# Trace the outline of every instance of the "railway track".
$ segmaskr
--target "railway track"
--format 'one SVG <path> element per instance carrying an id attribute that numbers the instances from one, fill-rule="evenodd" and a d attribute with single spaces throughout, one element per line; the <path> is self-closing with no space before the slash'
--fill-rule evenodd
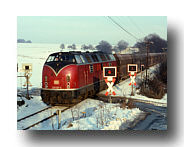
<path id="1" fill-rule="evenodd" d="M 50 119 L 53 118 L 53 117 L 58 115 L 58 109 L 61 113 L 63 112 L 78 104 L 78 103 L 74 104 L 70 104 L 62 105 L 50 106 L 41 110 L 38 111 L 34 113 L 17 120 L 17 126 L 19 130 L 27 130 L 31 128 L 44 122 L 45 121 Z M 39 118 L 41 119 L 38 119 Z"/>
<path id="2" fill-rule="evenodd" d="M 41 110 L 29 115 L 17 120 L 17 122 L 19 122 L 23 120 L 25 120 L 25 119 L 40 113 L 51 108 L 51 106 L 46 108 L 45 108 Z"/>
<path id="3" fill-rule="evenodd" d="M 148 104 L 152 104 L 156 106 L 160 106 L 167 107 L 167 104 L 165 103 L 158 102 L 145 100 L 132 98 L 130 97 L 116 96 L 111 96 L 111 102 L 114 103 L 121 103 L 126 100 L 132 100 L 134 102 L 140 102 Z M 102 95 L 100 94 L 99 96 L 98 94 L 96 99 L 106 102 L 109 102 L 110 101 L 110 97 L 108 96 Z"/>
<path id="4" fill-rule="evenodd" d="M 142 111 L 147 112 L 145 113 L 149 113 L 149 115 L 143 120 L 137 123 L 134 127 L 128 129 L 135 130 L 167 130 L 167 108 L 165 107 L 161 107 L 149 104 L 147 104 L 138 102 L 134 104 Z"/>

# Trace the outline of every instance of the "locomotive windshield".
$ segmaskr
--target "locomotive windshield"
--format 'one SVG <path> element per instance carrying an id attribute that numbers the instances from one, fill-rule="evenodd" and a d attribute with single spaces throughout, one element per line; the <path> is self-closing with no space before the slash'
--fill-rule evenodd
<path id="1" fill-rule="evenodd" d="M 67 63 L 65 62 L 71 63 L 75 63 L 76 62 L 74 56 L 69 54 L 70 55 L 65 54 L 59 55 L 61 54 L 58 54 L 54 55 L 50 55 L 47 60 L 46 62 L 48 63 L 51 62 L 64 62 Z"/>
<path id="2" fill-rule="evenodd" d="M 59 70 L 64 67 L 71 64 L 76 64 L 76 59 L 75 61 L 74 55 L 70 54 L 62 53 L 54 53 L 56 54 L 51 54 L 48 58 L 45 64 L 51 67 L 56 71 L 54 72 L 58 73 Z"/>

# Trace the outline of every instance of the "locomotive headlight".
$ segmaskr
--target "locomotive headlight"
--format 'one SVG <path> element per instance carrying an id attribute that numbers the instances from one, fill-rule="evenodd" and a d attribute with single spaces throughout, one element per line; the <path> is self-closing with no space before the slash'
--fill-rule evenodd
<path id="1" fill-rule="evenodd" d="M 70 82 L 67 82 L 67 87 L 69 90 L 70 86 Z"/>
<path id="2" fill-rule="evenodd" d="M 71 78 L 70 74 L 69 73 L 66 77 L 66 81 L 69 82 L 70 82 Z"/>
<path id="3" fill-rule="evenodd" d="M 70 82 L 71 78 L 70 74 L 67 74 L 66 79 L 67 83 L 67 87 L 69 90 L 70 86 Z"/>
<path id="4" fill-rule="evenodd" d="M 45 88 L 48 88 L 47 76 L 45 76 Z"/>
<path id="5" fill-rule="evenodd" d="M 45 82 L 45 88 L 48 88 L 48 84 L 49 83 Z"/>
<path id="6" fill-rule="evenodd" d="M 45 76 L 45 81 L 47 81 L 47 76 Z"/>

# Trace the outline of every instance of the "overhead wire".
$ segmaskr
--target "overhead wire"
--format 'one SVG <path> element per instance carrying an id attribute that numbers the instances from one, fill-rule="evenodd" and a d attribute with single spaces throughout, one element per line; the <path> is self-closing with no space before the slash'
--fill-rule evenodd
<path id="1" fill-rule="evenodd" d="M 147 36 L 145 34 L 135 22 L 128 16 L 126 17 L 130 19 L 128 20 L 132 22 L 133 25 L 134 23 L 134 25 L 140 33 L 144 36 Z M 137 40 L 142 42 L 142 40 L 140 39 Z M 144 41 L 145 43 L 147 42 L 145 41 Z M 153 46 L 155 45 L 153 44 L 152 44 Z M 122 20 L 122 19 L 121 18 L 121 20 Z"/>
<path id="2" fill-rule="evenodd" d="M 139 39 L 134 35 L 128 31 L 123 27 L 116 21 L 109 16 L 107 16 L 110 20 L 124 31 L 136 40 L 139 41 L 141 40 Z"/>
<path id="3" fill-rule="evenodd" d="M 125 17 L 127 16 L 122 16 L 124 17 L 120 16 L 115 17 L 119 20 L 119 23 L 122 27 L 125 23 L 127 27 L 128 26 L 130 27 L 131 25 L 131 31 L 134 32 L 134 36 L 139 36 L 140 34 L 137 30 L 129 20 L 127 20 L 127 18 Z M 122 18 L 126 18 L 126 19 L 125 19 Z M 125 29 L 128 30 L 127 28 Z M 128 35 L 127 32 L 126 34 Z M 133 37 L 133 39 L 134 39 L 134 38 Z M 139 40 L 140 40 L 140 39 L 139 38 Z"/>
<path id="4" fill-rule="evenodd" d="M 128 21 L 132 21 L 131 22 L 136 28 L 143 36 L 146 36 L 144 32 L 142 30 L 136 23 L 137 22 L 133 21 L 134 20 L 130 17 L 128 16 L 126 17 L 130 20 Z"/>
<path id="5" fill-rule="evenodd" d="M 120 29 L 122 28 L 118 27 L 117 26 L 114 22 L 110 21 L 112 25 L 114 25 L 118 30 L 122 30 Z M 124 40 L 128 40 L 130 39 L 126 36 L 123 37 L 127 39 Z M 108 19 L 105 15 L 105 20 L 106 18 L 109 22 L 109 17 Z"/>
<path id="6" fill-rule="evenodd" d="M 123 16 L 125 17 L 120 16 L 116 18 L 120 19 L 119 20 L 121 25 L 123 26 L 123 24 L 125 24 L 130 27 L 131 25 L 131 31 L 134 32 L 135 37 L 136 36 L 140 35 L 138 31 L 137 30 L 130 21 L 131 20 L 127 20 L 127 17 Z M 126 19 L 125 20 L 125 18 L 126 18 Z"/>

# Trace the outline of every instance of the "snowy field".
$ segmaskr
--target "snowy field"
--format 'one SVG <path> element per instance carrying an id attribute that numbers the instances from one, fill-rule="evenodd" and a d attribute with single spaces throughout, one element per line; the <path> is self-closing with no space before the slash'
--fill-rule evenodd
<path id="1" fill-rule="evenodd" d="M 120 104 L 111 104 L 96 100 L 87 99 L 80 103 L 73 108 L 69 109 L 62 113 L 61 118 L 61 128 L 58 128 L 58 120 L 57 116 L 42 123 L 30 129 L 37 130 L 56 130 L 58 129 L 65 130 L 124 130 L 130 127 L 135 120 L 141 119 L 147 114 L 137 108 L 130 109 L 126 108 L 121 108 Z M 32 74 L 30 81 L 32 85 L 29 89 L 37 88 L 41 88 L 41 83 L 42 69 L 43 65 L 49 54 L 60 51 L 59 44 L 21 44 L 21 43 L 17 45 L 17 61 L 19 66 L 19 70 L 18 75 L 24 75 L 21 71 L 22 65 L 24 63 L 31 63 L 33 67 Z M 131 90 L 131 85 L 129 87 L 130 79 L 128 79 L 114 86 L 113 88 L 118 96 L 124 96 L 130 98 L 153 102 L 160 103 L 160 106 L 167 107 L 167 94 L 161 99 L 153 99 L 140 95 L 138 90 L 135 91 L 135 96 L 130 96 Z M 41 97 L 39 96 L 34 96 L 29 100 L 22 96 L 18 96 L 17 99 L 19 101 L 24 100 L 25 104 L 21 106 L 22 107 L 17 106 L 17 119 L 23 118 L 25 116 L 29 115 L 42 109 L 48 107 L 41 101 Z M 22 123 L 21 122 L 17 124 L 17 129 L 20 130 L 28 126 L 33 123 L 43 119 L 53 114 L 56 110 L 51 109 L 37 116 L 32 120 L 28 122 Z M 21 94 L 21 91 L 25 91 L 25 87 L 21 86 L 25 83 L 25 78 L 17 78 L 17 87 Z M 153 73 L 157 66 L 153 66 L 148 72 Z M 136 81 L 141 80 L 140 73 L 136 77 Z M 105 90 L 100 93 L 105 95 Z"/>

